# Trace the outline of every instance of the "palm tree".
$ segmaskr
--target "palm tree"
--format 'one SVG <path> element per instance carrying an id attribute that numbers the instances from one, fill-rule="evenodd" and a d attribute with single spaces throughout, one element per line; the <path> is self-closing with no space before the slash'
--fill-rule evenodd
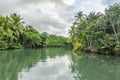
<path id="1" fill-rule="evenodd" d="M 82 11 L 79 11 L 75 17 L 76 17 L 78 23 L 82 22 L 83 21 L 84 15 Z"/>
<path id="2" fill-rule="evenodd" d="M 14 13 L 10 15 L 10 20 L 11 24 L 10 28 L 13 32 L 13 34 L 16 38 L 16 40 L 19 39 L 20 35 L 22 35 L 23 32 L 25 28 L 24 29 L 23 23 L 24 23 L 20 17 L 20 15 L 18 15 L 15 13 Z"/>
<path id="3" fill-rule="evenodd" d="M 114 22 L 114 20 L 112 20 L 112 14 L 113 13 L 109 12 L 110 22 L 112 26 L 116 39 L 117 43 L 118 41 L 119 43 L 117 33 L 115 29 Z"/>

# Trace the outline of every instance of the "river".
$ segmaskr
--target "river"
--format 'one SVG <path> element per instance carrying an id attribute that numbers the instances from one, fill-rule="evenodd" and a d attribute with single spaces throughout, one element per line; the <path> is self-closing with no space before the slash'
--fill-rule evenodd
<path id="1" fill-rule="evenodd" d="M 0 80 L 120 80 L 120 58 L 118 57 L 113 56 L 97 55 L 86 53 L 81 52 L 78 56 L 74 53 L 72 53 L 72 50 L 64 48 L 48 48 L 46 49 L 26 49 L 12 50 L 0 51 Z"/>

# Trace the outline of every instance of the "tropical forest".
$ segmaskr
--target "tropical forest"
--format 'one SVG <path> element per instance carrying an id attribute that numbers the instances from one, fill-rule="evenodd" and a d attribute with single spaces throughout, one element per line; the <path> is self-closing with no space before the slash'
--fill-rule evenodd
<path id="1" fill-rule="evenodd" d="M 9 49 L 13 49 L 28 48 L 35 48 L 50 47 L 63 47 L 67 46 L 67 47 L 71 45 L 71 40 L 69 38 L 60 36 L 52 35 L 51 35 L 46 32 L 40 33 L 36 30 L 30 25 L 26 25 L 25 27 L 24 23 L 25 22 L 23 22 L 21 17 L 15 13 L 14 13 L 9 16 L 0 16 L 0 34 L 1 32 L 0 37 L 0 49 L 2 50 Z"/>
<path id="2" fill-rule="evenodd" d="M 112 6 L 108 6 L 110 7 L 106 8 L 104 13 L 96 12 L 98 13 L 94 12 L 89 12 L 91 13 L 87 15 L 85 14 L 81 11 L 78 12 L 75 17 L 76 17 L 76 19 L 72 26 L 70 32 L 69 30 L 71 37 L 74 51 L 78 51 L 78 52 L 82 50 L 82 51 L 93 52 L 101 54 L 116 55 L 120 55 L 120 4 L 115 4 Z"/>
<path id="3" fill-rule="evenodd" d="M 0 2 L 0 80 L 120 80 L 120 0 L 5 0 Z"/>

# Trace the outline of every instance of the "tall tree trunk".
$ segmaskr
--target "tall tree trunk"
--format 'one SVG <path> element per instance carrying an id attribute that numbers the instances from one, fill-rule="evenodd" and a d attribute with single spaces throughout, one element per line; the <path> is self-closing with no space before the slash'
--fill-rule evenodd
<path id="1" fill-rule="evenodd" d="M 110 22 L 112 26 L 116 39 L 117 43 L 118 41 L 119 43 L 117 33 L 115 29 L 114 22 L 113 20 L 112 22 L 111 16 L 112 14 L 110 12 Z"/>

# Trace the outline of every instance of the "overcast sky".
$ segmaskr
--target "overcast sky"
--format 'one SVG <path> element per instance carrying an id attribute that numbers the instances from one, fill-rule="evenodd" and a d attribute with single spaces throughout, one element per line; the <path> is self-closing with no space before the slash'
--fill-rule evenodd
<path id="1" fill-rule="evenodd" d="M 0 2 L 0 14 L 3 15 L 8 15 L 12 13 L 16 13 L 20 15 L 21 15 L 22 18 L 24 18 L 24 20 L 26 23 L 31 25 L 35 27 L 34 28 L 40 32 L 47 32 L 51 34 L 61 35 L 66 36 L 68 36 L 68 31 L 74 20 L 74 15 L 75 17 L 76 12 L 81 11 L 82 11 L 87 14 L 92 11 L 100 12 L 104 12 L 104 10 L 108 5 L 112 5 L 112 4 L 120 2 L 120 0 L 3 0 L 1 1 Z"/>

